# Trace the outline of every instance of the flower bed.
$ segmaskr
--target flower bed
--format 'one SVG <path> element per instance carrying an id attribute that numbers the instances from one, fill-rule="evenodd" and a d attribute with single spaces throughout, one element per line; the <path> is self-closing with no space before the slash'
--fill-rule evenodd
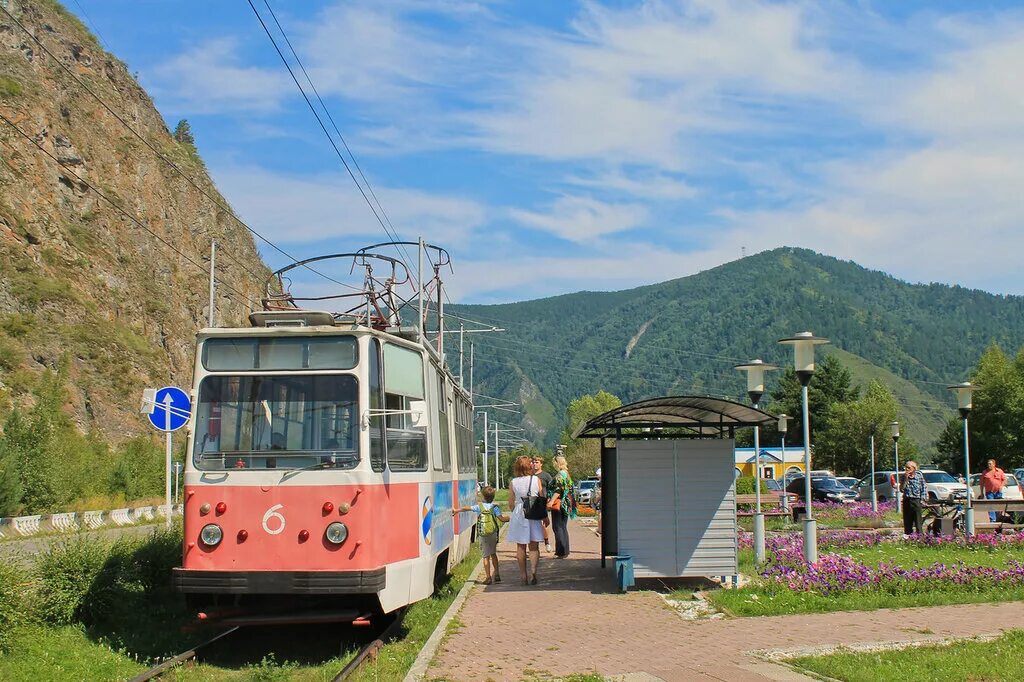
<path id="1" fill-rule="evenodd" d="M 768 587 L 780 587 L 798 591 L 813 592 L 826 596 L 838 592 L 853 590 L 881 589 L 891 593 L 941 589 L 950 587 L 980 589 L 998 586 L 1024 586 L 1024 563 L 1009 558 L 1006 568 L 967 565 L 963 560 L 950 564 L 937 561 L 928 566 L 918 565 L 906 567 L 883 561 L 876 566 L 833 551 L 822 553 L 817 564 L 808 565 L 803 558 L 803 538 L 799 534 L 773 537 L 768 540 L 769 558 L 759 572 Z M 995 548 L 1024 545 L 1024 534 L 1019 533 L 1005 536 L 980 535 L 969 538 L 910 537 L 907 541 L 896 535 L 868 534 L 848 531 L 821 535 L 821 547 L 834 549 L 885 543 L 904 542 L 927 546 L 956 545 L 963 547 Z"/>

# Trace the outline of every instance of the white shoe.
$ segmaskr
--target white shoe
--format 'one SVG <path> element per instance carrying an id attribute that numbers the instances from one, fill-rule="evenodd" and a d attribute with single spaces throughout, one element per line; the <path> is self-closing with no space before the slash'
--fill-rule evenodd
<path id="1" fill-rule="evenodd" d="M 551 546 L 549 543 L 545 543 L 545 550 L 550 553 L 552 550 Z"/>

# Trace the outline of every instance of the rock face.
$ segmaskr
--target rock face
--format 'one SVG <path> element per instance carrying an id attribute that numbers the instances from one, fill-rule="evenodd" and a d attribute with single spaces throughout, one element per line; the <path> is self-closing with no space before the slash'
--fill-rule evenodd
<path id="1" fill-rule="evenodd" d="M 77 19 L 51 0 L 0 0 L 17 21 L 0 11 L 0 113 L 29 138 L 0 119 L 0 418 L 13 406 L 31 401 L 31 388 L 46 367 L 67 369 L 71 412 L 82 429 L 97 429 L 116 442 L 145 428 L 137 412 L 142 388 L 170 383 L 187 386 L 191 383 L 195 332 L 206 323 L 210 240 L 217 240 L 218 326 L 240 324 L 259 300 L 267 271 L 248 232 L 235 218 L 215 188 L 193 144 L 176 141 L 150 99 L 120 61 L 104 51 Z M 118 115 L 107 110 L 82 84 Z"/>

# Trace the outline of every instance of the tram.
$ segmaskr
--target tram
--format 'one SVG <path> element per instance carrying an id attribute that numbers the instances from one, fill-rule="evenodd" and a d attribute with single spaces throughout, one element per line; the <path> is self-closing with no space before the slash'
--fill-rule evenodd
<path id="1" fill-rule="evenodd" d="M 477 473 L 472 427 L 472 398 L 443 362 L 443 318 L 439 318 L 434 341 L 428 341 L 421 305 L 418 325 L 402 327 L 394 275 L 383 281 L 378 295 L 370 262 L 376 256 L 366 250 L 321 258 L 350 257 L 368 273 L 357 305 L 344 313 L 304 310 L 290 294 L 269 293 L 262 310 L 250 314 L 251 328 L 207 328 L 198 333 L 193 388 L 195 415 L 190 427 L 184 479 L 183 566 L 174 570 L 173 584 L 206 614 L 243 614 L 257 622 L 274 622 L 275 618 L 347 621 L 391 612 L 431 595 L 439 581 L 466 555 L 473 540 L 473 514 L 453 514 L 453 508 L 476 503 Z M 436 288 L 440 298 L 441 284 L 435 262 Z M 400 261 L 383 258 L 394 267 Z"/>

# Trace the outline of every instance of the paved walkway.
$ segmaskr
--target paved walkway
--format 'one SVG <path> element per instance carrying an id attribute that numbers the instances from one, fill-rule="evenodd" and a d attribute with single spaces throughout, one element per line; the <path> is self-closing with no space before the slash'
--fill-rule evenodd
<path id="1" fill-rule="evenodd" d="M 469 681 L 486 680 L 517 680 L 595 672 L 608 676 L 637 674 L 633 679 L 689 680 L 702 679 L 746 681 L 805 679 L 777 666 L 766 665 L 749 652 L 768 649 L 792 649 L 814 645 L 869 643 L 887 641 L 921 641 L 999 633 L 1001 625 L 1024 624 L 1024 603 L 990 604 L 772 617 L 685 621 L 654 592 L 614 593 L 613 568 L 600 569 L 598 537 L 577 522 L 569 525 L 573 554 L 565 560 L 542 557 L 538 587 L 521 586 L 513 548 L 505 542 L 498 548 L 503 584 L 476 587 L 458 616 L 462 627 L 444 642 L 428 673 L 428 679 Z"/>

